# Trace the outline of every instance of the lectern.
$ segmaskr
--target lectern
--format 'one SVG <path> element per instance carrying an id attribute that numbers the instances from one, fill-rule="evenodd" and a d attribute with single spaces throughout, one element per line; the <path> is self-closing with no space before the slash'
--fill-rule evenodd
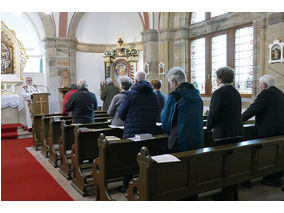
<path id="1" fill-rule="evenodd" d="M 33 116 L 36 115 L 49 114 L 49 108 L 48 97 L 49 93 L 36 93 L 31 96 L 32 102 L 32 112 Z"/>

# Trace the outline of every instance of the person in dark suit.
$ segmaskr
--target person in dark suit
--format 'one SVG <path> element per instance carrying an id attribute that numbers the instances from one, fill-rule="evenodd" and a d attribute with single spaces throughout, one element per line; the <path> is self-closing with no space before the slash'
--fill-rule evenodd
<path id="1" fill-rule="evenodd" d="M 94 123 L 94 111 L 96 110 L 97 106 L 97 100 L 95 94 L 91 92 L 87 89 L 87 84 L 85 80 L 81 79 L 79 81 L 77 86 L 78 88 L 77 92 L 71 94 L 69 99 L 68 100 L 65 105 L 66 111 L 68 112 L 72 111 L 72 123 Z"/>
<path id="2" fill-rule="evenodd" d="M 244 137 L 244 133 L 243 124 L 241 113 L 242 106 L 241 97 L 237 90 L 232 84 L 234 80 L 234 72 L 232 68 L 228 67 L 220 67 L 216 72 L 218 89 L 214 92 L 211 99 L 208 118 L 207 123 L 207 129 L 209 130 L 213 129 L 213 140 L 219 145 L 227 144 L 241 141 Z"/>
<path id="3" fill-rule="evenodd" d="M 275 78 L 270 75 L 263 75 L 259 80 L 259 86 L 260 92 L 257 96 L 255 100 L 242 115 L 243 121 L 246 121 L 255 115 L 255 137 L 258 138 L 272 137 L 273 136 L 284 135 L 284 95 L 282 91 L 275 87 Z M 281 177 L 282 175 L 280 172 L 275 174 L 264 177 L 263 182 L 264 185 L 278 186 L 282 185 Z"/>

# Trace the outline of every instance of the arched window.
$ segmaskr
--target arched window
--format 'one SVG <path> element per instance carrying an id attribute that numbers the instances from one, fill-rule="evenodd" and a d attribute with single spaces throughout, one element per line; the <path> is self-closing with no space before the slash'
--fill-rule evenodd
<path id="1" fill-rule="evenodd" d="M 243 97 L 251 97 L 252 91 L 253 69 L 253 28 L 250 23 L 248 26 L 237 27 L 226 30 L 220 32 L 216 32 L 195 38 L 190 39 L 190 64 L 189 68 L 191 73 L 190 77 L 190 81 L 199 89 L 202 96 L 211 96 L 213 92 L 217 89 L 215 71 L 222 66 L 231 66 L 235 71 L 235 86 Z"/>

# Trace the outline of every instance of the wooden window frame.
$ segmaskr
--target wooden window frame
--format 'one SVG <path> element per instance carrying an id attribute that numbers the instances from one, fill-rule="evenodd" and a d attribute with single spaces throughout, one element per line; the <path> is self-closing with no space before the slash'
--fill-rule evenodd
<path id="1" fill-rule="evenodd" d="M 234 69 L 235 67 L 235 34 L 236 30 L 247 27 L 253 27 L 253 23 L 252 22 L 244 24 L 234 27 L 223 30 L 218 31 L 211 33 L 205 34 L 190 38 L 188 44 L 189 44 L 188 53 L 189 58 L 188 69 L 190 74 L 188 76 L 188 81 L 191 82 L 191 41 L 202 38 L 205 38 L 205 77 L 206 75 L 205 82 L 205 93 L 200 95 L 203 97 L 211 97 L 213 93 L 212 92 L 212 72 L 211 74 L 212 68 L 212 50 L 211 52 L 212 44 L 212 38 L 219 35 L 226 34 L 227 36 L 227 66 L 228 66 Z M 242 99 L 243 98 L 251 98 L 253 94 L 241 94 Z M 208 17 L 208 14 L 205 16 Z M 209 16 L 210 18 L 210 13 Z"/>

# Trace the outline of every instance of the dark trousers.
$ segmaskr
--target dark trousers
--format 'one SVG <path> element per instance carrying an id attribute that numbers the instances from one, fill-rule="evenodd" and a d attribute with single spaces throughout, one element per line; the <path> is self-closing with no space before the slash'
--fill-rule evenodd
<path id="1" fill-rule="evenodd" d="M 132 179 L 133 177 L 133 175 L 127 175 L 129 176 L 124 176 L 123 179 L 123 190 L 126 191 L 127 191 L 129 183 Z"/>

